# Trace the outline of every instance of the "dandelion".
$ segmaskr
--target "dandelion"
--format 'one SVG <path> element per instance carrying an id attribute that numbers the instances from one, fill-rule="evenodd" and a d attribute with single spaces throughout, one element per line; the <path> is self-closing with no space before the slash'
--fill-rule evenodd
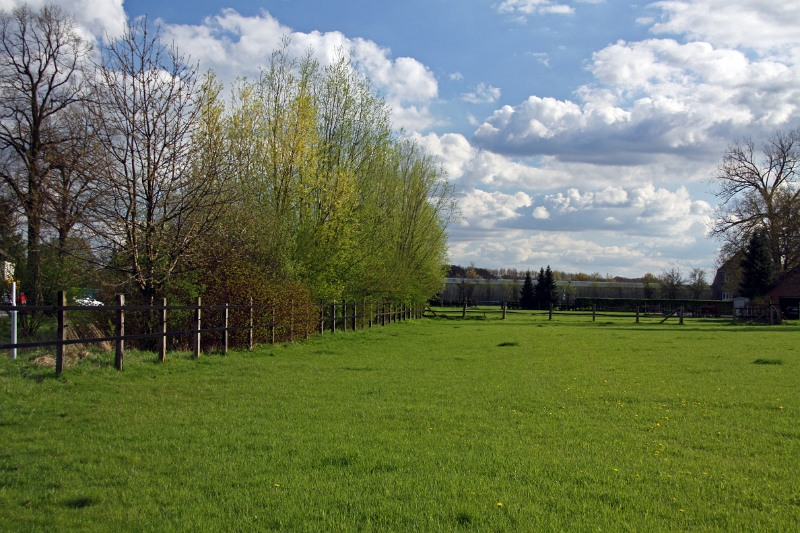
<path id="1" fill-rule="evenodd" d="M 502 508 L 503 507 L 503 503 L 499 502 L 498 501 L 497 506 L 498 508 Z"/>
<path id="2" fill-rule="evenodd" d="M 280 487 L 280 485 L 276 483 L 275 485 L 274 483 L 274 487 L 276 488 Z"/>

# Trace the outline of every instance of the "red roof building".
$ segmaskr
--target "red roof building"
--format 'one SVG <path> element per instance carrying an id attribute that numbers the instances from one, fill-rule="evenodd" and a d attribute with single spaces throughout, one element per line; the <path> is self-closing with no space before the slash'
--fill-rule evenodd
<path id="1" fill-rule="evenodd" d="M 788 319 L 796 319 L 800 318 L 800 267 L 796 267 L 789 271 L 773 284 L 767 292 L 767 295 L 773 304 L 778 304 L 784 317 Z"/>

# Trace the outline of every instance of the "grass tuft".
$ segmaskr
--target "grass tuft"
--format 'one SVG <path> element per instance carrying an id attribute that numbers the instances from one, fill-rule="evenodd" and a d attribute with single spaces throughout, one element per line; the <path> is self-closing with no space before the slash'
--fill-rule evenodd
<path id="1" fill-rule="evenodd" d="M 499 347 L 506 347 L 519 346 L 519 343 L 517 342 L 503 342 L 497 345 Z"/>
<path id="2" fill-rule="evenodd" d="M 764 359 L 760 358 L 753 361 L 753 364 L 764 365 L 782 365 L 783 361 L 779 359 Z"/>

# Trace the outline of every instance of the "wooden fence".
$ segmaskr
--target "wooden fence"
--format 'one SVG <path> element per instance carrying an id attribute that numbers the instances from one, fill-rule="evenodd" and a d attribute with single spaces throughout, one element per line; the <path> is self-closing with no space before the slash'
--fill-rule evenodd
<path id="1" fill-rule="evenodd" d="M 65 347 L 69 345 L 111 342 L 115 344 L 115 368 L 122 371 L 124 364 L 125 341 L 144 339 L 158 339 L 158 360 L 163 362 L 166 358 L 168 337 L 181 336 L 190 336 L 194 358 L 201 356 L 202 338 L 204 334 L 220 334 L 219 348 L 226 355 L 230 344 L 230 331 L 246 331 L 247 348 L 252 350 L 254 342 L 254 332 L 258 326 L 267 329 L 269 342 L 275 344 L 277 329 L 287 332 L 290 343 L 300 336 L 308 339 L 311 334 L 340 331 L 364 329 L 422 317 L 425 309 L 422 304 L 411 305 L 393 302 L 321 302 L 315 305 L 318 310 L 318 317 L 310 322 L 309 309 L 295 312 L 292 300 L 288 316 L 276 313 L 278 305 L 262 306 L 250 305 L 203 305 L 200 297 L 194 305 L 168 305 L 165 298 L 160 305 L 149 306 L 139 305 L 125 305 L 124 296 L 118 294 L 115 304 L 110 306 L 66 306 L 65 292 L 59 291 L 57 306 L 0 306 L 0 311 L 24 313 L 43 313 L 54 314 L 56 319 L 56 339 L 51 341 L 0 343 L 0 350 L 56 346 L 56 374 L 60 375 L 64 368 Z M 67 339 L 67 312 L 114 312 L 114 335 L 87 338 Z M 126 312 L 141 311 L 157 316 L 157 330 L 147 333 L 126 334 L 125 327 Z M 178 330 L 167 330 L 168 311 L 189 311 L 193 313 L 190 329 Z M 204 311 L 218 311 L 220 319 L 216 325 L 204 324 Z M 231 325 L 230 316 L 233 311 L 243 311 L 245 325 Z M 313 330 L 308 325 L 313 321 L 318 321 L 318 329 Z M 269 321 L 264 324 L 263 317 L 269 317 Z"/>

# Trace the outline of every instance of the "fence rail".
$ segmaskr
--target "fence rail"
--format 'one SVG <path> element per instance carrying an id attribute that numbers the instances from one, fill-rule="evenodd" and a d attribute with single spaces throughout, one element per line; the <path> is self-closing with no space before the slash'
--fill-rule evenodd
<path id="1" fill-rule="evenodd" d="M 288 324 L 281 322 L 276 303 L 268 306 L 256 305 L 234 305 L 228 304 L 204 305 L 199 297 L 195 305 L 168 305 L 165 298 L 160 305 L 125 305 L 124 296 L 118 295 L 115 305 L 91 306 L 66 305 L 65 292 L 58 292 L 59 305 L 49 306 L 0 306 L 0 310 L 9 313 L 44 313 L 55 314 L 57 324 L 55 340 L 30 342 L 0 343 L 0 350 L 10 349 L 14 358 L 18 349 L 56 346 L 56 374 L 60 375 L 64 368 L 65 347 L 70 345 L 115 342 L 115 367 L 122 371 L 124 364 L 125 341 L 158 338 L 158 361 L 165 361 L 167 351 L 166 338 L 178 336 L 191 336 L 194 357 L 200 357 L 203 334 L 221 333 L 220 347 L 223 354 L 227 353 L 230 340 L 229 333 L 235 331 L 247 331 L 247 348 L 252 350 L 254 343 L 254 331 L 257 327 L 269 330 L 269 342 L 274 344 L 278 328 L 288 328 L 289 341 L 293 343 L 295 336 L 295 318 L 305 318 L 303 334 L 307 340 L 312 332 L 308 326 L 311 318 L 309 308 L 295 310 L 294 301 L 290 301 Z M 420 304 L 407 304 L 392 302 L 362 302 L 319 302 L 314 307 L 318 308 L 319 326 L 318 333 L 323 335 L 327 331 L 335 334 L 338 322 L 341 330 L 347 331 L 349 325 L 352 330 L 360 329 L 423 317 L 425 308 Z M 115 314 L 114 335 L 66 339 L 68 312 L 111 312 Z M 125 312 L 142 311 L 154 314 L 157 318 L 157 332 L 125 334 Z M 193 311 L 192 329 L 167 330 L 167 311 Z M 249 311 L 246 325 L 230 325 L 230 311 Z M 219 312 L 220 318 L 217 326 L 204 325 L 203 311 Z M 256 325 L 256 312 L 262 319 L 266 314 L 271 320 L 265 324 Z"/>

